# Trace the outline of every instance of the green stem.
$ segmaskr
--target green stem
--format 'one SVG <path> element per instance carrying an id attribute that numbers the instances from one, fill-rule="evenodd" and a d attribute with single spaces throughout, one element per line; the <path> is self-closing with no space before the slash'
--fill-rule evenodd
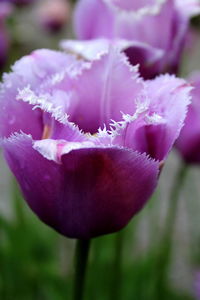
<path id="1" fill-rule="evenodd" d="M 75 274 L 74 283 L 73 300 L 82 300 L 84 296 L 84 291 L 86 274 L 88 257 L 89 256 L 90 240 L 77 240 L 75 255 Z"/>
<path id="2" fill-rule="evenodd" d="M 161 241 L 156 260 L 157 262 L 156 272 L 157 272 L 158 279 L 156 287 L 159 295 L 163 294 L 163 291 L 166 285 L 167 279 L 168 270 L 171 257 L 172 248 L 173 240 L 173 233 L 174 231 L 176 218 L 178 210 L 178 203 L 180 196 L 188 170 L 188 166 L 182 163 L 179 169 L 172 188 L 170 196 L 170 200 L 166 218 L 163 235 L 162 236 Z"/>
<path id="3" fill-rule="evenodd" d="M 114 245 L 115 247 L 114 251 L 115 251 L 114 255 L 113 274 L 112 282 L 111 299 L 120 300 L 121 298 L 121 294 L 122 276 L 122 261 L 123 247 L 124 235 L 124 231 L 121 231 L 117 233 L 115 237 L 115 241 Z"/>

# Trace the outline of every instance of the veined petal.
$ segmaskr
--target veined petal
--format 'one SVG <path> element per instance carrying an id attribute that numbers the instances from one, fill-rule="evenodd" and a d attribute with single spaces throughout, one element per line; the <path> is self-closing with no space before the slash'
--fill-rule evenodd
<path id="1" fill-rule="evenodd" d="M 121 120 L 121 110 L 125 113 L 134 113 L 135 109 L 135 100 L 140 94 L 143 87 L 143 80 L 140 78 L 136 67 L 132 67 L 127 61 L 126 56 L 115 49 L 111 49 L 108 54 L 106 54 L 98 60 L 93 61 L 90 68 L 86 70 L 75 80 L 74 79 L 72 94 L 72 105 L 69 109 L 69 120 L 75 123 L 86 132 L 96 133 L 99 127 L 103 127 L 104 124 L 109 125 L 110 120 L 113 119 L 117 121 Z"/>
<path id="2" fill-rule="evenodd" d="M 158 173 L 158 162 L 149 159 L 146 155 L 124 149 L 114 148 L 97 148 L 73 150 L 70 153 L 62 155 L 61 164 L 58 164 L 45 158 L 32 147 L 33 142 L 30 136 L 22 135 L 17 135 L 3 141 L 4 153 L 12 171 L 17 178 L 23 192 L 25 198 L 32 210 L 47 224 L 62 234 L 74 238 L 89 238 L 117 231 L 124 227 L 135 214 L 140 210 L 151 195 L 156 185 Z"/>
<path id="3" fill-rule="evenodd" d="M 66 40 L 62 41 L 60 45 L 62 49 L 68 53 L 72 53 L 81 58 L 91 61 L 100 59 L 102 55 L 108 54 L 111 47 L 115 48 L 122 52 L 124 52 L 127 56 L 131 65 L 140 64 L 139 70 L 141 75 L 145 78 L 153 78 L 157 74 L 159 69 L 162 70 L 162 65 L 160 62 L 165 54 L 163 50 L 155 48 L 145 43 L 136 40 L 130 41 L 132 40 L 117 39 L 109 40 L 104 38 L 95 39 L 82 41 L 70 40 Z"/>

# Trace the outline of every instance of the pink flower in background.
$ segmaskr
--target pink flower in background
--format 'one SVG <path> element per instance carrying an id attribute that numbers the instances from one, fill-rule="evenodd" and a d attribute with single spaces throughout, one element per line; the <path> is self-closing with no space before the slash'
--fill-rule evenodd
<path id="1" fill-rule="evenodd" d="M 47 50 L 38 50 L 16 62 L 10 74 L 5 75 L 1 87 L 0 100 L 1 106 L 0 117 L 1 121 L 0 126 L 1 142 L 7 162 L 18 181 L 28 204 L 41 220 L 62 234 L 74 238 L 88 238 L 117 231 L 124 227 L 137 212 L 141 209 L 152 194 L 157 184 L 160 164 L 165 160 L 177 137 L 182 127 L 190 100 L 189 93 L 190 87 L 184 80 L 168 75 L 158 77 L 154 80 L 146 81 L 139 77 L 137 67 L 130 66 L 125 55 L 117 47 L 113 46 L 99 54 L 97 58 L 89 62 L 65 53 Z"/>
<path id="2" fill-rule="evenodd" d="M 69 1 L 67 0 L 44 0 L 38 5 L 37 12 L 37 16 L 38 20 L 44 28 L 52 32 L 56 32 L 62 29 L 68 23 L 69 23 L 71 12 L 71 6 Z"/>
<path id="3" fill-rule="evenodd" d="M 190 77 L 189 80 L 194 88 L 192 91 L 192 102 L 189 108 L 186 120 L 185 119 L 185 124 L 177 141 L 176 146 L 183 158 L 187 163 L 195 163 L 199 164 L 200 162 L 200 72 L 195 72 L 197 73 L 193 73 Z"/>
<path id="4" fill-rule="evenodd" d="M 125 52 L 128 56 L 130 61 L 133 65 L 139 63 L 140 65 L 140 72 L 144 78 L 152 78 L 159 73 L 164 72 L 177 73 L 188 30 L 190 17 L 200 12 L 200 4 L 198 0 L 147 0 L 143 1 L 117 0 L 79 0 L 75 11 L 74 24 L 76 34 L 79 39 L 84 39 L 107 38 L 111 39 L 120 38 L 135 42 L 139 42 L 142 44 L 127 48 Z M 146 51 L 146 45 L 151 46 L 156 52 L 160 51 L 162 54 L 155 60 L 152 56 L 152 52 Z"/>

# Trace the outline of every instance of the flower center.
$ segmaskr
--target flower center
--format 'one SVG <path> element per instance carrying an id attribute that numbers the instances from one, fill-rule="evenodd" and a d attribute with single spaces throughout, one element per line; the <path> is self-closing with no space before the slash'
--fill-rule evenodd
<path id="1" fill-rule="evenodd" d="M 42 136 L 42 139 L 49 139 L 51 136 L 52 132 L 52 128 L 50 126 L 46 125 L 44 125 Z"/>

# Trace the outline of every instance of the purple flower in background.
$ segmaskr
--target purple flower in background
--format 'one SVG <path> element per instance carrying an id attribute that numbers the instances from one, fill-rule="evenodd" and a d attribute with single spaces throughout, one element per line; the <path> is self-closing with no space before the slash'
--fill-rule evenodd
<path id="1" fill-rule="evenodd" d="M 166 158 L 182 127 L 190 99 L 189 94 L 190 88 L 185 81 L 169 75 L 161 76 L 154 80 L 146 81 L 139 77 L 137 67 L 130 66 L 125 55 L 121 53 L 119 48 L 113 46 L 92 61 L 88 62 L 65 53 L 47 50 L 38 50 L 16 62 L 10 74 L 5 75 L 1 87 L 0 100 L 1 104 L 0 117 L 0 133 L 2 138 L 1 142 L 7 162 L 19 183 L 25 198 L 29 205 L 41 220 L 62 234 L 74 238 L 88 238 L 117 231 L 124 227 L 137 212 L 141 209 L 152 194 L 156 186 L 160 167 L 162 163 Z"/>
<path id="2" fill-rule="evenodd" d="M 136 42 L 140 42 L 140 45 L 134 45 L 124 50 L 128 56 L 130 61 L 133 65 L 139 63 L 141 75 L 145 78 L 152 78 L 159 73 L 164 72 L 177 73 L 188 30 L 190 17 L 200 12 L 200 4 L 198 0 L 143 0 L 145 1 L 138 0 L 134 1 L 130 0 L 79 0 L 75 12 L 74 25 L 76 34 L 79 39 L 84 39 L 107 38 L 111 39 L 120 38 Z M 151 46 L 155 52 L 160 51 L 161 55 L 155 60 L 155 53 L 152 58 L 152 52 L 146 50 L 147 45 Z"/>
<path id="3" fill-rule="evenodd" d="M 194 87 L 192 91 L 192 102 L 189 108 L 186 120 L 185 119 L 185 124 L 177 141 L 176 146 L 183 158 L 187 163 L 195 163 L 199 164 L 200 162 L 200 106 L 200 72 L 198 73 L 194 73 L 190 76 L 189 80 Z"/>
<path id="4" fill-rule="evenodd" d="M 195 299 L 199 300 L 200 298 L 200 273 L 198 270 L 195 275 L 194 289 Z"/>
<path id="5" fill-rule="evenodd" d="M 8 35 L 6 30 L 5 21 L 6 17 L 11 13 L 12 7 L 7 3 L 3 2 L 1 3 L 0 4 L 0 69 L 3 67 L 6 61 L 7 56 L 9 47 L 9 40 Z"/>

